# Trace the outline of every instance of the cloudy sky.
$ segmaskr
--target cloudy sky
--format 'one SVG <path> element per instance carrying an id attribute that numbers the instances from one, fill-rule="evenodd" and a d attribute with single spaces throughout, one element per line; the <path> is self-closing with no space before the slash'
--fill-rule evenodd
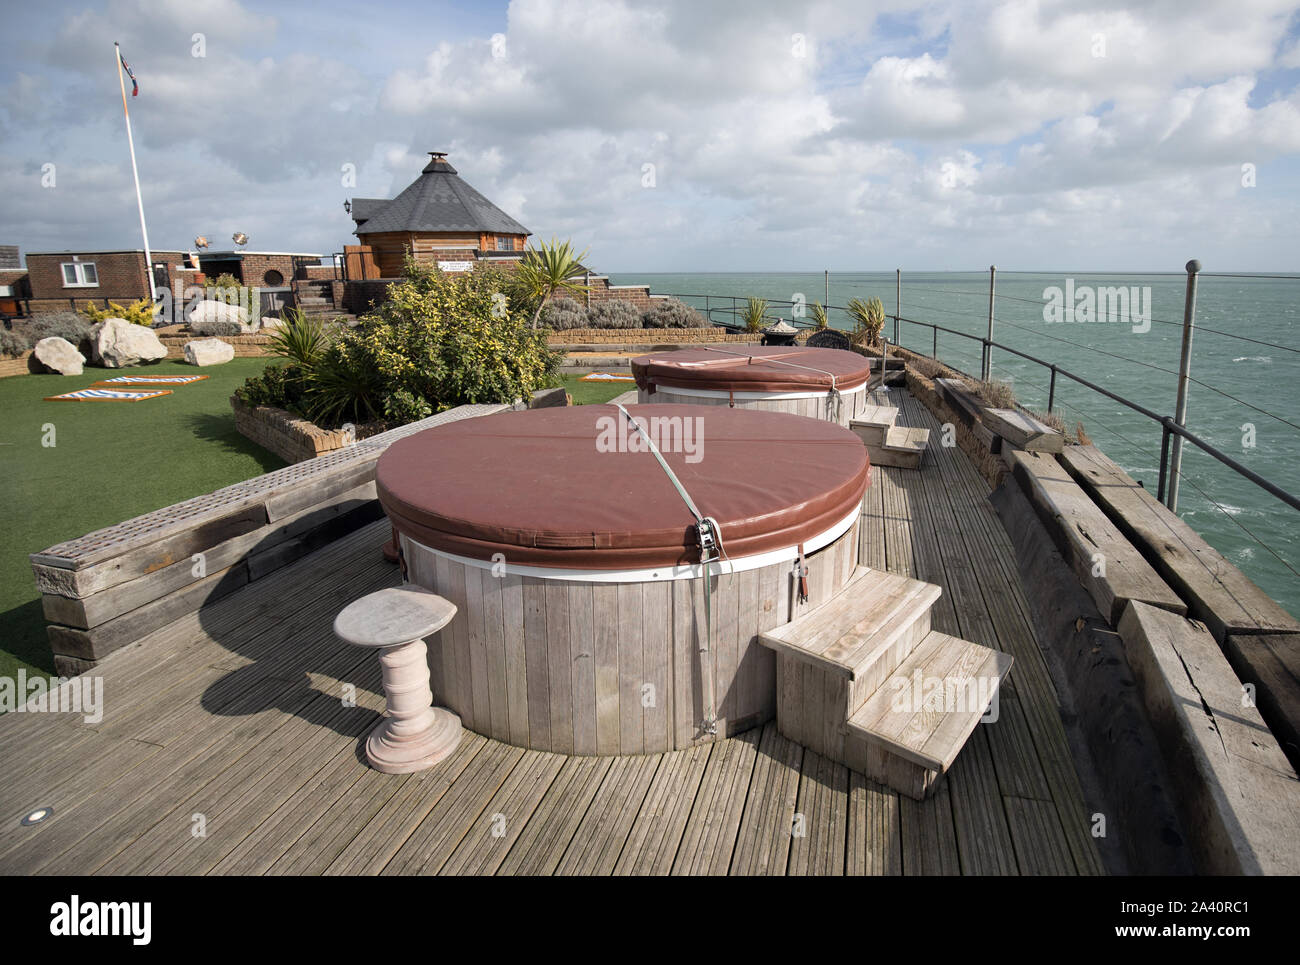
<path id="1" fill-rule="evenodd" d="M 5 14 L 6 56 L 0 71 L 0 241 L 34 251 L 139 246 L 140 239 L 112 43 L 118 40 L 141 85 L 130 105 L 151 240 L 156 248 L 188 247 L 195 234 L 223 243 L 236 229 L 250 234 L 250 249 L 330 253 L 355 240 L 341 202 L 349 196 L 390 197 L 416 177 L 430 150 L 446 150 L 463 177 L 543 238 L 572 238 L 605 271 L 959 269 L 1177 270 L 1194 255 L 1210 270 L 1296 271 L 1300 239 L 1300 18 L 1296 5 L 1259 0 L 1156 0 L 1146 3 L 1028 0 L 993 3 L 546 0 L 368 3 L 207 0 L 58 0 L 9 6 Z"/>

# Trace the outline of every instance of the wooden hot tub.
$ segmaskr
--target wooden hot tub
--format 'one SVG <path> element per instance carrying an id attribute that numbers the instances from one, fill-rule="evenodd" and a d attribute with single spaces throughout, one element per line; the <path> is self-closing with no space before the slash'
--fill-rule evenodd
<path id="1" fill-rule="evenodd" d="M 699 652 L 706 637 L 705 594 L 696 520 L 668 476 L 615 405 L 594 405 L 507 413 L 441 425 L 396 442 L 379 459 L 376 474 L 379 497 L 398 534 L 408 579 L 450 599 L 461 612 L 428 648 L 435 702 L 454 710 L 470 730 L 519 746 L 563 753 L 615 755 L 659 752 L 733 734 L 774 716 L 776 679 L 773 653 L 756 642 L 756 634 L 828 599 L 847 581 L 856 566 L 859 506 L 870 476 L 866 452 L 856 435 L 833 424 L 779 414 L 694 406 L 630 406 L 628 411 L 650 434 L 702 515 L 716 520 L 726 558 L 709 564 L 713 634 L 706 662 Z M 800 603 L 793 569 L 803 549 L 808 599 Z M 711 704 L 716 727 L 705 726 Z"/>
<path id="2" fill-rule="evenodd" d="M 631 365 L 640 403 L 662 403 L 722 405 L 734 408 L 787 413 L 836 422 L 846 428 L 868 403 L 869 360 L 855 352 L 835 349 L 738 345 L 677 350 L 633 358 Z"/>

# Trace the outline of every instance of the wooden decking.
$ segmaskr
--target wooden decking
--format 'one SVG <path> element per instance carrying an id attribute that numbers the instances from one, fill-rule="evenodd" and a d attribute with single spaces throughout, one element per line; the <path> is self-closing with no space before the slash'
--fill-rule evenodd
<path id="1" fill-rule="evenodd" d="M 389 531 L 380 521 L 110 657 L 102 666 L 105 717 L 95 726 L 72 714 L 18 713 L 0 717 L 0 873 L 503 874 L 1096 874 L 1102 870 L 1046 668 L 1030 627 L 1008 541 L 984 497 L 988 488 L 959 451 L 935 444 L 920 472 L 877 468 L 864 512 L 861 562 L 942 585 L 945 593 L 934 608 L 934 628 L 1012 653 L 1017 661 L 1001 696 L 999 721 L 979 727 L 933 798 L 921 804 L 899 796 L 781 737 L 772 724 L 708 747 L 643 757 L 573 757 L 521 750 L 468 733 L 453 757 L 425 773 L 393 778 L 368 769 L 359 757 L 359 737 L 374 724 L 383 704 L 375 655 L 343 645 L 330 632 L 331 619 L 350 600 L 399 579 L 377 550 Z M 888 400 L 903 407 L 899 423 L 939 429 L 929 412 L 896 390 Z M 23 828 L 19 818 L 39 806 L 54 809 L 44 823 Z"/>

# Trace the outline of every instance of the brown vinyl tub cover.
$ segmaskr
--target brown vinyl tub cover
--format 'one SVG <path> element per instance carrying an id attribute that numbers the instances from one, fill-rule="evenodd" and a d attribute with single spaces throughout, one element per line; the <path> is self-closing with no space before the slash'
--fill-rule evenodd
<path id="1" fill-rule="evenodd" d="M 694 517 L 650 451 L 639 451 L 624 417 L 614 405 L 589 405 L 505 413 L 437 426 L 392 444 L 377 462 L 376 479 L 380 502 L 398 532 L 434 551 L 486 565 L 503 561 L 509 570 L 573 579 L 605 579 L 686 578 L 698 571 L 699 553 Z M 656 405 L 627 407 L 659 441 L 664 457 L 704 515 L 717 519 L 725 553 L 732 564 L 803 546 L 808 553 L 834 539 L 855 521 L 870 476 L 866 450 L 857 436 L 835 424 L 783 414 L 707 406 Z M 678 431 L 678 445 L 665 444 Z"/>
<path id="2" fill-rule="evenodd" d="M 734 394 L 737 398 L 767 398 L 827 393 L 833 387 L 843 394 L 864 389 L 869 377 L 869 359 L 854 352 L 821 348 L 736 345 L 732 347 L 685 349 L 636 357 L 631 362 L 632 372 L 639 390 L 652 393 L 661 388 Z"/>

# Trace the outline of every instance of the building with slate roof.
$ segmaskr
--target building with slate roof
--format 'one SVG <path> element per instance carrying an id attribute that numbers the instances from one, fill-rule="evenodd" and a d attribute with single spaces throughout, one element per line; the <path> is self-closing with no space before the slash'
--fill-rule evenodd
<path id="1" fill-rule="evenodd" d="M 483 260 L 516 262 L 522 257 L 530 231 L 461 178 L 442 152 L 430 152 L 431 159 L 418 178 L 394 199 L 351 198 L 349 209 L 360 245 L 345 247 L 348 279 L 399 278 L 404 257 L 408 250 L 419 260 L 436 261 L 445 271 L 465 270 Z"/>

